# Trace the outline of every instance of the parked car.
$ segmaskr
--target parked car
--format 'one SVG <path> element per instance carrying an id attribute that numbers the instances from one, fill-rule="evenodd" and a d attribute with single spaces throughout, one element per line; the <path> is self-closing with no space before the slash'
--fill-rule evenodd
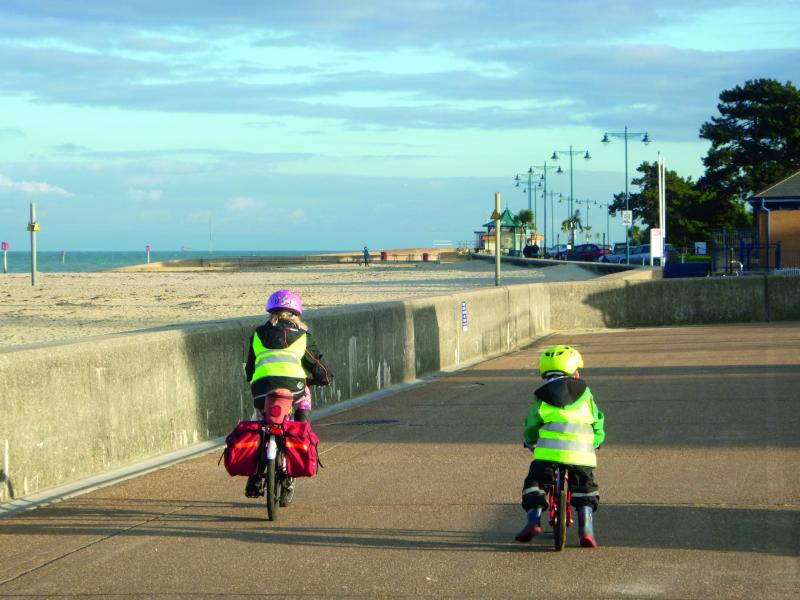
<path id="1" fill-rule="evenodd" d="M 639 246 L 636 253 L 631 252 L 630 260 L 630 264 L 635 264 L 640 265 L 644 264 L 649 265 L 651 257 L 651 248 L 650 244 L 644 244 L 646 245 Z M 677 256 L 677 251 L 672 244 L 665 244 L 665 252 L 668 257 Z M 659 264 L 660 259 L 656 258 L 653 264 Z"/>
<path id="2" fill-rule="evenodd" d="M 607 254 L 600 258 L 600 262 L 619 263 L 625 263 L 627 256 L 627 247 L 625 243 L 615 243 L 612 253 Z M 630 254 L 634 254 L 640 246 L 636 245 L 630 245 Z"/>
<path id="3" fill-rule="evenodd" d="M 575 246 L 572 251 L 569 252 L 568 259 L 587 262 L 593 262 L 597 261 L 602 257 L 609 253 L 608 248 L 598 244 L 589 243 L 587 244 L 580 244 Z"/>
<path id="4" fill-rule="evenodd" d="M 567 256 L 567 246 L 564 244 L 559 244 L 552 246 L 547 250 L 547 254 L 549 258 L 557 260 L 566 260 Z"/>

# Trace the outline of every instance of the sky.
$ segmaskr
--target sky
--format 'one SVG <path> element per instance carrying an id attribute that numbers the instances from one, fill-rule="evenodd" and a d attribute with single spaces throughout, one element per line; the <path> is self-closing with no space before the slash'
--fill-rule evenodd
<path id="1" fill-rule="evenodd" d="M 625 188 L 626 150 L 629 179 L 641 162 L 664 156 L 668 167 L 684 177 L 700 178 L 708 143 L 698 136 L 701 125 L 716 115 L 719 92 L 761 77 L 800 83 L 800 2 L 733 0 L 674 0 L 662 3 L 627 0 L 574 0 L 568 3 L 507 0 L 327 0 L 268 1 L 158 0 L 1 0 L 0 5 L 0 237 L 15 250 L 28 249 L 29 204 L 36 203 L 40 250 L 140 250 L 150 243 L 154 250 L 347 250 L 415 247 L 471 241 L 493 211 L 495 191 L 514 213 L 528 207 L 527 170 L 533 165 L 536 183 L 547 172 L 547 233 L 558 230 L 572 196 L 594 233 L 607 233 L 609 242 L 625 241 L 620 214 L 607 220 L 604 205 Z M 539 230 L 545 229 L 541 189 L 531 196 Z M 600 143 L 605 132 L 612 134 L 608 146 Z M 653 143 L 640 143 L 645 131 Z"/>

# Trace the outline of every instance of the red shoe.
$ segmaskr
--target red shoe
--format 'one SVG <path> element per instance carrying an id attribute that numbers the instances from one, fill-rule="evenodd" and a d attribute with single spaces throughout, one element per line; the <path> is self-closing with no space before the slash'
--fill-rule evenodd
<path id="1" fill-rule="evenodd" d="M 527 524 L 523 529 L 519 531 L 515 537 L 515 541 L 526 543 L 524 542 L 529 542 L 535 537 L 541 534 L 542 530 L 540 523 L 533 523 L 531 524 Z"/>
<path id="2" fill-rule="evenodd" d="M 598 546 L 593 536 L 593 511 L 591 506 L 586 505 L 578 508 L 579 536 L 580 546 L 586 548 L 594 548 Z"/>

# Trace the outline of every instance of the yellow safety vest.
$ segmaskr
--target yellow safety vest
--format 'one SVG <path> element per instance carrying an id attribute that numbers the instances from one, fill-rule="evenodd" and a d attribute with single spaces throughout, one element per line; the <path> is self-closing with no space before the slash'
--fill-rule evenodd
<path id="1" fill-rule="evenodd" d="M 587 389 L 577 401 L 564 407 L 553 406 L 544 402 L 540 403 L 539 414 L 543 423 L 539 431 L 539 436 L 534 453 L 534 460 L 548 461 L 580 466 L 593 467 L 597 466 L 594 444 L 594 431 L 592 425 L 594 421 L 590 402 L 591 394 Z"/>
<path id="2" fill-rule="evenodd" d="M 305 353 L 307 344 L 307 335 L 303 334 L 287 348 L 271 349 L 265 347 L 256 333 L 253 337 L 253 349 L 255 356 L 255 368 L 250 383 L 265 377 L 287 377 L 299 379 L 306 379 L 306 373 L 302 365 L 302 358 Z"/>

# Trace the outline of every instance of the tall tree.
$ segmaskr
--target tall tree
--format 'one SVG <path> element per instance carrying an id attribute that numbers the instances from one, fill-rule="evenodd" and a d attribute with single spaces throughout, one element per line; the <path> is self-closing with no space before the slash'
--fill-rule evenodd
<path id="1" fill-rule="evenodd" d="M 746 200 L 750 195 L 762 191 L 800 169 L 800 92 L 790 81 L 783 84 L 773 79 L 755 79 L 720 93 L 718 108 L 720 115 L 701 125 L 700 138 L 711 141 L 711 147 L 703 161 L 707 171 L 698 183 L 703 188 L 729 200 Z"/>

